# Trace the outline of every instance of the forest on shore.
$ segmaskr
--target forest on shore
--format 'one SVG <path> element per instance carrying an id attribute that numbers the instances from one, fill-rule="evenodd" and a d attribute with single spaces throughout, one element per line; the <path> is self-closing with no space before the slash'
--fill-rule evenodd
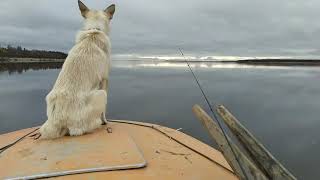
<path id="1" fill-rule="evenodd" d="M 8 47 L 0 47 L 0 58 L 36 58 L 55 59 L 65 59 L 67 56 L 67 54 L 62 52 L 56 51 L 37 50 L 31 50 L 24 48 L 20 46 L 14 47 L 10 45 L 6 46 Z"/>

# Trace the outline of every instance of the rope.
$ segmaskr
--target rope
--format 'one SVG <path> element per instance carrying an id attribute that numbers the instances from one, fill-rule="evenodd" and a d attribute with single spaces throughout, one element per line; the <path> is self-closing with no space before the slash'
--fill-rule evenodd
<path id="1" fill-rule="evenodd" d="M 137 122 L 130 121 L 116 120 L 108 120 L 108 122 L 118 123 L 122 123 L 126 124 L 139 126 L 143 127 L 150 128 L 164 135 L 170 139 L 191 150 L 205 158 L 221 167 L 229 172 L 234 173 L 233 171 L 222 164 L 213 159 L 206 154 L 203 153 L 198 150 L 198 149 L 179 140 L 179 138 L 174 137 L 170 135 L 171 134 L 161 129 L 162 126 L 154 124 L 150 124 Z"/>
<path id="2" fill-rule="evenodd" d="M 180 48 L 179 49 L 179 50 L 190 70 L 204 98 L 207 104 L 208 105 L 213 116 L 216 120 L 228 144 L 238 164 L 241 169 L 242 172 L 246 179 L 248 179 L 248 177 L 245 171 L 241 165 L 241 164 L 233 148 L 232 149 L 231 143 L 227 137 L 227 135 L 220 122 L 217 115 L 215 113 L 210 102 L 205 93 L 197 77 L 191 67 L 190 64 L 184 54 Z"/>
<path id="3" fill-rule="evenodd" d="M 9 148 L 13 146 L 19 142 L 20 141 L 24 139 L 24 138 L 38 130 L 40 128 L 37 128 L 35 129 L 21 137 L 15 141 L 13 142 L 12 143 L 0 148 L 0 154 Z"/>

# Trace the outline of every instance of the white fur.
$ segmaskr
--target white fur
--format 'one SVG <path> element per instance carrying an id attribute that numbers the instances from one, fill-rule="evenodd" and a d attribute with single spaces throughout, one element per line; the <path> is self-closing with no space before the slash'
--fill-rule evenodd
<path id="1" fill-rule="evenodd" d="M 40 129 L 41 138 L 46 139 L 58 138 L 68 133 L 73 136 L 84 134 L 100 127 L 102 122 L 101 117 L 106 110 L 107 96 L 107 88 L 101 89 L 104 83 L 107 83 L 110 65 L 110 53 L 111 44 L 108 36 L 109 32 L 109 22 L 111 18 L 104 11 L 88 11 L 85 18 L 84 27 L 77 35 L 76 39 L 76 43 L 70 51 L 68 56 L 65 61 L 53 88 L 46 98 L 47 106 L 47 112 L 48 120 L 44 123 Z"/>

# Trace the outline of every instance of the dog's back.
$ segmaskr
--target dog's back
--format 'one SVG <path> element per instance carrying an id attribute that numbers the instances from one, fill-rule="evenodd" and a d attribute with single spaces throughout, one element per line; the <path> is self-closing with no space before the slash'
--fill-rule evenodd
<path id="1" fill-rule="evenodd" d="M 106 17 L 111 18 L 105 13 L 110 11 L 114 12 L 114 5 L 107 7 L 106 12 L 96 11 L 91 11 L 84 9 L 81 10 L 83 16 L 88 19 L 84 30 L 78 33 L 75 46 L 70 51 L 68 56 L 65 61 L 53 88 L 46 98 L 47 106 L 47 113 L 48 119 L 44 125 L 40 128 L 40 132 L 43 138 L 56 138 L 64 135 L 68 133 L 71 135 L 80 135 L 93 130 L 101 125 L 101 116 L 104 112 L 106 108 L 106 90 L 101 90 L 101 87 L 104 81 L 108 79 L 110 60 L 110 43 L 109 38 L 107 35 L 108 27 L 100 27 L 101 22 L 95 22 L 101 20 L 105 21 Z M 81 2 L 79 1 L 80 9 L 85 7 L 81 7 Z M 89 27 L 91 26 L 99 26 L 97 27 Z"/>
<path id="2" fill-rule="evenodd" d="M 109 38 L 101 32 L 99 32 L 96 30 L 89 30 L 91 31 L 80 32 L 77 39 L 78 43 L 71 49 L 53 88 L 53 90 L 74 90 L 73 94 L 81 93 L 85 91 L 89 91 L 98 87 L 102 79 L 109 69 L 110 61 L 110 45 Z M 101 44 L 100 47 L 96 44 Z M 100 49 L 102 45 L 103 49 Z"/>

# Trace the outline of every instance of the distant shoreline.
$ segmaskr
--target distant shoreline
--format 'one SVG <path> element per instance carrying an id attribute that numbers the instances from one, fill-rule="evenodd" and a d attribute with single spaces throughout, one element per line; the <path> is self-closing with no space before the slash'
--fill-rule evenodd
<path id="1" fill-rule="evenodd" d="M 246 59 L 242 60 L 227 61 L 217 60 L 188 60 L 188 62 L 193 63 L 215 63 L 228 64 L 232 63 L 250 65 L 276 66 L 320 66 L 320 60 L 310 59 Z M 1 57 L 0 60 L 0 65 L 11 64 L 45 64 L 52 63 L 63 64 L 65 60 L 65 59 L 40 58 L 7 58 Z M 185 61 L 183 60 L 156 60 L 157 62 L 180 63 L 185 63 Z M 141 60 L 132 60 L 134 61 L 149 61 L 144 59 L 143 59 Z"/>
<path id="2" fill-rule="evenodd" d="M 313 60 L 308 59 L 304 60 L 300 59 L 246 59 L 244 60 L 225 61 L 219 60 L 190 60 L 187 62 L 196 63 L 203 63 L 208 62 L 213 63 L 211 62 L 220 63 L 234 63 L 238 64 L 255 65 L 274 66 L 320 66 L 320 60 Z M 166 62 L 185 63 L 185 61 L 181 60 L 167 60 Z"/>
<path id="3" fill-rule="evenodd" d="M 257 60 L 240 60 L 235 63 L 241 64 L 245 64 L 262 65 L 266 65 L 275 66 L 279 65 L 286 66 L 320 66 L 320 60 L 312 60 L 290 59 L 261 59 Z"/>

